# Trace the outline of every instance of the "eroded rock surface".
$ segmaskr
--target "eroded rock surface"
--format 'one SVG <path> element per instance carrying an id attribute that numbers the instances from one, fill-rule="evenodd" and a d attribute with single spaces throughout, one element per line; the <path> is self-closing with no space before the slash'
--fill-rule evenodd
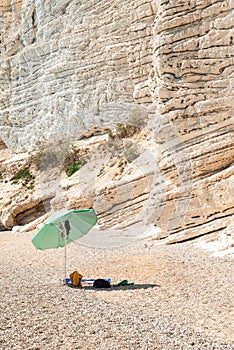
<path id="1" fill-rule="evenodd" d="M 73 142 L 83 132 L 97 126 L 113 127 L 120 121 L 126 122 L 139 118 L 150 119 L 145 132 L 148 136 L 139 163 L 133 162 L 133 177 L 129 178 L 127 172 L 121 175 L 122 185 L 108 173 L 107 165 L 103 163 L 103 177 L 96 178 L 95 183 L 102 180 L 101 186 L 95 187 L 95 195 L 90 194 L 88 202 L 83 197 L 77 178 L 71 186 L 65 185 L 67 197 L 60 198 L 54 193 L 43 192 L 46 199 L 55 201 L 50 205 L 63 205 L 67 202 L 74 206 L 88 204 L 96 206 L 103 220 L 103 228 L 122 222 L 122 226 L 138 220 L 138 214 L 143 212 L 143 219 L 161 228 L 160 238 L 168 237 L 168 242 L 177 242 L 212 232 L 230 235 L 233 219 L 234 205 L 233 196 L 234 152 L 233 81 L 233 12 L 234 4 L 233 0 L 177 1 L 118 0 L 97 2 L 90 0 L 66 1 L 19 1 L 2 1 L 0 7 L 1 21 L 0 106 L 0 131 L 5 144 L 12 149 L 31 149 L 47 141 L 69 139 Z M 123 215 L 125 209 L 131 203 L 132 209 L 127 216 Z M 79 189 L 79 195 L 75 200 L 71 188 Z M 37 192 L 35 206 L 40 205 L 41 197 Z M 87 190 L 91 188 L 88 182 L 82 186 Z M 142 142 L 138 139 L 134 141 L 137 145 Z"/>
<path id="2" fill-rule="evenodd" d="M 156 10 L 151 1 L 133 1 L 121 2 L 117 0 L 111 2 L 107 1 L 68 1 L 46 2 L 26 0 L 22 2 L 6 2 L 1 6 L 0 11 L 3 21 L 1 30 L 2 34 L 1 55 L 1 132 L 10 147 L 27 149 L 52 138 L 57 139 L 75 137 L 82 132 L 94 126 L 103 125 L 113 125 L 121 120 L 125 120 L 132 109 L 136 108 L 134 101 L 134 95 L 140 95 L 137 91 L 145 89 L 144 83 L 148 78 L 152 62 L 152 47 L 150 43 L 152 36 L 152 23 L 154 19 Z M 152 102 L 151 97 L 144 98 L 144 104 Z"/>
<path id="3" fill-rule="evenodd" d="M 155 210 L 153 217 L 163 217 L 168 232 L 173 233 L 173 242 L 182 240 L 186 237 L 221 230 L 229 225 L 233 219 L 234 204 L 233 197 L 234 141 L 233 92 L 233 52 L 233 1 L 169 1 L 161 4 L 155 20 L 154 35 L 153 73 L 155 86 L 154 95 L 157 99 L 159 119 L 154 118 L 157 126 L 156 137 L 161 146 L 161 157 L 160 168 L 164 176 L 165 189 L 163 194 L 156 181 L 152 196 L 152 206 L 163 208 L 158 214 Z"/>

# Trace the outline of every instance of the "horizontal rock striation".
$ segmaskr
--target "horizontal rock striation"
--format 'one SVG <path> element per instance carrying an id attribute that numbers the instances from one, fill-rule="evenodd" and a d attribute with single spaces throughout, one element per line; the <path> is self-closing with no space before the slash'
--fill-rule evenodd
<path id="1" fill-rule="evenodd" d="M 143 0 L 122 2 L 118 0 L 110 1 L 67 1 L 45 2 L 26 0 L 22 2 L 9 1 L 2 4 L 0 10 L 3 20 L 0 28 L 2 33 L 0 80 L 2 89 L 0 94 L 1 126 L 1 132 L 9 147 L 16 149 L 31 148 L 48 140 L 75 137 L 85 130 L 98 125 L 113 125 L 121 120 L 125 120 L 132 109 L 136 107 L 134 96 L 146 105 L 152 102 L 151 95 L 139 92 L 147 89 L 147 82 L 152 60 L 152 50 L 149 43 L 152 38 L 152 24 L 155 14 L 155 8 L 150 1 Z"/>
<path id="2" fill-rule="evenodd" d="M 156 221 L 163 221 L 168 234 L 174 233 L 172 241 L 183 240 L 215 230 L 220 230 L 228 226 L 233 219 L 234 207 L 233 194 L 234 144 L 233 89 L 234 82 L 233 47 L 233 13 L 234 1 L 162 1 L 155 21 L 154 32 L 154 50 L 153 57 L 154 95 L 157 100 L 157 109 L 159 117 L 155 117 L 155 136 L 157 141 L 161 146 L 161 157 L 160 166 L 165 186 L 162 194 L 160 183 L 156 182 L 151 198 L 152 206 L 160 208 L 152 214 Z"/>
<path id="3" fill-rule="evenodd" d="M 10 149 L 30 149 L 49 141 L 73 141 L 85 131 L 97 127 L 113 127 L 119 122 L 125 122 L 150 117 L 148 134 L 153 137 L 154 145 L 144 146 L 152 156 L 150 170 L 142 165 L 137 165 L 145 173 L 119 182 L 115 179 L 106 186 L 100 184 L 96 193 L 83 202 L 82 192 L 78 199 L 68 189 L 66 200 L 73 206 L 84 204 L 95 205 L 100 214 L 102 227 L 109 227 L 120 222 L 124 225 L 139 220 L 139 215 L 147 222 L 153 223 L 163 229 L 160 238 L 168 236 L 168 242 L 176 242 L 213 232 L 230 232 L 234 214 L 233 187 L 234 162 L 233 71 L 233 19 L 234 0 L 170 0 L 144 0 L 112 1 L 74 0 L 46 1 L 2 1 L 0 8 L 1 21 L 0 68 L 0 130 L 2 139 Z M 132 190 L 129 196 L 127 188 L 128 180 Z M 129 204 L 132 209 L 125 213 Z"/>

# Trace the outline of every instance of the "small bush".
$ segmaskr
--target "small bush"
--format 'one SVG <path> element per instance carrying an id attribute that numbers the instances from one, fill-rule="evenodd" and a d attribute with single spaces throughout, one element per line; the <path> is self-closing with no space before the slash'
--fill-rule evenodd
<path id="1" fill-rule="evenodd" d="M 34 179 L 34 177 L 30 172 L 28 167 L 21 169 L 11 178 L 11 182 L 12 180 L 14 185 L 15 184 L 19 182 L 21 180 L 23 185 L 25 185 L 29 183 L 30 181 Z"/>
<path id="2" fill-rule="evenodd" d="M 12 178 L 12 180 L 21 180 L 19 179 L 27 180 L 31 180 L 33 177 L 30 172 L 29 169 L 30 168 L 26 168 L 19 170 Z"/>
<path id="3" fill-rule="evenodd" d="M 42 148 L 33 156 L 31 160 L 31 164 L 35 164 L 38 170 L 42 171 L 47 170 L 58 167 L 66 172 L 67 176 L 72 176 L 75 172 L 79 170 L 81 166 L 85 164 L 83 157 L 81 157 L 80 151 L 73 146 L 71 147 L 67 144 L 60 145 L 54 145 Z"/>
<path id="4" fill-rule="evenodd" d="M 125 160 L 120 160 L 118 164 L 118 168 L 120 168 L 126 165 L 127 163 L 127 161 Z"/>
<path id="5" fill-rule="evenodd" d="M 114 137 L 113 133 L 111 129 L 108 129 L 108 135 L 110 139 L 114 139 Z"/>
<path id="6" fill-rule="evenodd" d="M 84 158 L 81 157 L 80 152 L 79 150 L 74 147 L 72 147 L 66 154 L 63 163 L 63 169 L 69 177 L 70 176 L 71 176 L 77 171 L 81 168 L 81 166 L 85 164 L 85 162 Z"/>
<path id="7" fill-rule="evenodd" d="M 78 161 L 70 165 L 70 166 L 67 172 L 68 177 L 72 176 L 75 172 L 79 170 L 83 163 L 83 159 L 81 157 Z"/>
<path id="8" fill-rule="evenodd" d="M 63 149 L 62 151 L 57 148 L 50 147 L 46 148 L 41 148 L 35 155 L 31 157 L 31 164 L 35 164 L 38 170 L 44 171 L 45 170 L 54 168 L 60 166 L 62 157 L 63 157 Z"/>
<path id="9" fill-rule="evenodd" d="M 120 138 L 125 138 L 133 136 L 139 129 L 137 126 L 129 124 L 117 124 L 116 129 L 116 136 Z"/>

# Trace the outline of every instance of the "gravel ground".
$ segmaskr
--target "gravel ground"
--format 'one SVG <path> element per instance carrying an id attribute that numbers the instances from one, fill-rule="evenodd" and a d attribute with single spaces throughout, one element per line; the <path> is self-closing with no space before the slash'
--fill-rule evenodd
<path id="1" fill-rule="evenodd" d="M 230 257 L 211 257 L 207 252 L 197 249 L 193 242 L 167 246 L 162 245 L 155 241 L 139 241 L 120 248 L 93 249 L 82 245 L 71 244 L 67 247 L 68 263 L 68 274 L 77 269 L 84 277 L 91 278 L 112 277 L 112 285 L 124 279 L 136 283 L 132 286 L 114 287 L 107 289 L 96 289 L 84 285 L 82 289 L 72 288 L 62 283 L 63 273 L 63 249 L 43 251 L 37 251 L 31 243 L 32 233 L 19 234 L 8 232 L 0 232 L 1 254 L 1 267 L 0 274 L 1 280 L 0 349 L 87 349 L 91 350 L 102 349 L 112 350 L 133 349 L 141 350 L 208 349 L 234 349 L 234 314 L 233 269 L 234 259 Z"/>

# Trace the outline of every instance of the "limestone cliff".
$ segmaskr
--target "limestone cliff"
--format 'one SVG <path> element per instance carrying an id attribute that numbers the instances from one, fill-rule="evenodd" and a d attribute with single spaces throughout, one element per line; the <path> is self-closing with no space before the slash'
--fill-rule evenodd
<path id="1" fill-rule="evenodd" d="M 160 118 L 155 118 L 156 132 L 156 140 L 161 146 L 161 155 L 160 170 L 163 175 L 164 190 L 162 195 L 160 183 L 156 182 L 152 194 L 152 207 L 161 208 L 153 213 L 153 217 L 162 220 L 162 216 L 168 231 L 173 234 L 171 241 L 177 241 L 184 238 L 184 229 L 191 236 L 221 230 L 228 226 L 233 219 L 234 204 L 233 195 L 234 140 L 233 93 L 233 52 L 233 13 L 234 1 L 162 1 L 156 15 L 153 36 L 153 67 L 154 95 L 157 102 L 157 110 Z"/>
<path id="2" fill-rule="evenodd" d="M 147 90 L 147 81 L 152 63 L 152 47 L 150 43 L 152 36 L 152 24 L 154 20 L 156 9 L 150 1 L 85 1 L 39 1 L 26 0 L 22 1 L 5 1 L 0 8 L 0 13 L 2 18 L 1 31 L 2 35 L 1 44 L 1 72 L 0 79 L 2 88 L 1 95 L 1 132 L 8 145 L 16 149 L 27 149 L 53 138 L 60 139 L 64 137 L 64 133 L 70 138 L 94 126 L 106 124 L 112 125 L 117 121 L 126 119 L 127 115 L 134 105 L 134 95 L 139 96 L 139 90 L 143 91 Z M 152 102 L 148 92 L 143 100 L 146 105 Z"/>
<path id="3" fill-rule="evenodd" d="M 19 150 L 32 149 L 51 140 L 62 142 L 66 139 L 74 141 L 85 131 L 97 126 L 113 128 L 120 121 L 127 123 L 137 118 L 148 120 L 145 130 L 146 140 L 134 139 L 135 146 L 141 146 L 141 156 L 133 164 L 144 176 L 136 176 L 134 181 L 144 183 L 134 191 L 117 191 L 117 207 L 115 188 L 121 188 L 112 182 L 101 190 L 97 185 L 99 195 L 90 196 L 89 204 L 95 205 L 108 226 L 124 219 L 123 210 L 129 203 L 128 194 L 132 202 L 140 209 L 145 222 L 153 223 L 162 229 L 161 238 L 168 236 L 168 242 L 174 242 L 213 232 L 230 234 L 234 211 L 233 190 L 234 121 L 233 114 L 233 19 L 234 0 L 180 0 L 134 0 L 120 1 L 66 0 L 41 2 L 36 0 L 4 1 L 0 5 L 1 22 L 0 111 L 0 130 L 2 139 L 9 148 Z M 127 216 L 124 224 L 134 221 L 134 209 L 131 221 Z M 73 205 L 81 204 L 78 199 Z"/>

